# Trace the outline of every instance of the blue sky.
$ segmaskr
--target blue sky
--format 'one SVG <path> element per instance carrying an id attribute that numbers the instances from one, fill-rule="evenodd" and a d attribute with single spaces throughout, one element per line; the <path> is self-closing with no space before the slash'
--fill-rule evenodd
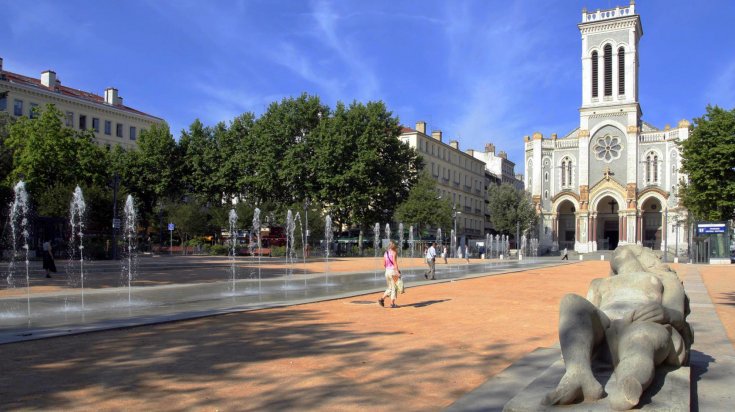
<path id="1" fill-rule="evenodd" d="M 581 102 L 581 45 L 578 27 L 583 6 L 591 10 L 629 4 L 627 0 L 503 0 L 391 0 L 135 1 L 34 1 L 32 6 L 18 0 L 0 0 L 0 52 L 5 69 L 34 77 L 51 68 L 67 86 L 102 94 L 105 87 L 117 86 L 127 105 L 168 120 L 176 137 L 197 117 L 207 124 L 226 121 L 248 110 L 260 115 L 270 102 L 305 92 L 320 96 L 325 103 L 383 100 L 404 125 L 413 127 L 417 120 L 427 121 L 430 129 L 441 129 L 447 139 L 458 138 L 461 149 L 481 149 L 491 141 L 520 166 L 523 159 L 523 136 L 538 132 L 563 135 L 578 126 L 578 109 Z M 735 108 L 735 43 L 731 28 L 735 13 L 735 0 L 637 0 L 636 11 L 641 15 L 644 35 L 640 44 L 640 99 L 645 121 L 659 127 L 703 115 L 708 102 L 730 109 Z"/>

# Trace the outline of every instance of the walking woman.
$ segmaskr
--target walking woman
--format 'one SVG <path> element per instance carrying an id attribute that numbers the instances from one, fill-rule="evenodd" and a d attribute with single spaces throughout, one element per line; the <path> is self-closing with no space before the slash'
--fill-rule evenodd
<path id="1" fill-rule="evenodd" d="M 384 255 L 385 279 L 386 279 L 387 288 L 382 297 L 377 302 L 384 308 L 386 296 L 391 298 L 391 308 L 396 308 L 397 283 L 401 276 L 401 273 L 397 263 L 398 258 L 396 248 L 397 250 L 396 244 L 392 241 L 390 241 L 387 249 Z"/>
<path id="2" fill-rule="evenodd" d="M 57 271 L 53 257 L 53 253 L 51 243 L 51 242 L 47 240 L 42 244 L 43 254 L 43 268 L 46 272 L 46 278 L 51 278 L 50 272 L 56 273 Z"/>

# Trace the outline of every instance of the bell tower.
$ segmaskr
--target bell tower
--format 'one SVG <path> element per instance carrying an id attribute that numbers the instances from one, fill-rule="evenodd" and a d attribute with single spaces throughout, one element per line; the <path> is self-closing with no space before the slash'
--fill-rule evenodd
<path id="1" fill-rule="evenodd" d="M 630 5 L 626 7 L 617 7 L 613 9 L 588 12 L 585 8 L 582 12 L 582 22 L 578 25 L 582 38 L 582 109 L 624 105 L 638 105 L 638 43 L 643 33 L 639 15 L 635 14 L 635 2 L 631 0 Z"/>

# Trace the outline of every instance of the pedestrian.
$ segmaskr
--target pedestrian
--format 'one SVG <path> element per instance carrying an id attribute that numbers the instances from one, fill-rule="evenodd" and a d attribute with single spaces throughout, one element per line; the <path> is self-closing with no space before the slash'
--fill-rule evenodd
<path id="1" fill-rule="evenodd" d="M 51 242 L 47 240 L 42 243 L 43 257 L 43 268 L 46 272 L 46 278 L 51 278 L 50 272 L 56 273 L 57 271 L 53 257 L 52 250 Z"/>
<path id="2" fill-rule="evenodd" d="M 470 261 L 469 248 L 467 244 L 465 244 L 464 247 L 464 252 L 465 258 L 468 264 Z"/>
<path id="3" fill-rule="evenodd" d="M 391 308 L 397 308 L 396 299 L 398 291 L 397 286 L 398 281 L 401 277 L 401 273 L 397 263 L 398 258 L 396 250 L 396 244 L 391 240 L 384 255 L 385 279 L 386 279 L 387 288 L 382 297 L 377 301 L 381 307 L 385 307 L 385 298 L 390 296 L 391 302 Z"/>
<path id="4" fill-rule="evenodd" d="M 435 280 L 435 268 L 436 248 L 435 250 L 436 243 L 432 242 L 427 250 L 425 254 L 425 258 L 428 266 L 428 271 L 424 273 L 424 277 L 428 280 L 431 274 L 431 280 Z"/>
<path id="5" fill-rule="evenodd" d="M 563 256 L 561 260 L 568 260 L 568 250 L 566 247 L 563 251 Z"/>
<path id="6" fill-rule="evenodd" d="M 447 263 L 448 265 L 448 250 L 445 244 L 442 249 L 441 257 L 442 257 L 446 265 Z"/>

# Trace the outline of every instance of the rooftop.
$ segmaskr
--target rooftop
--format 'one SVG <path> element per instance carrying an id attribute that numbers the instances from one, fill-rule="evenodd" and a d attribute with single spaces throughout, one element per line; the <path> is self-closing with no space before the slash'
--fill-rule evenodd
<path id="1" fill-rule="evenodd" d="M 41 83 L 41 79 L 33 78 L 4 70 L 0 71 L 0 81 L 5 81 L 12 83 L 36 88 L 48 92 L 57 93 L 63 96 L 68 97 L 76 98 L 106 107 L 111 107 L 139 115 L 145 116 L 160 120 L 164 120 L 163 119 L 121 104 L 110 105 L 105 103 L 104 97 L 93 93 L 61 85 L 58 80 L 54 87 L 47 87 Z"/>

